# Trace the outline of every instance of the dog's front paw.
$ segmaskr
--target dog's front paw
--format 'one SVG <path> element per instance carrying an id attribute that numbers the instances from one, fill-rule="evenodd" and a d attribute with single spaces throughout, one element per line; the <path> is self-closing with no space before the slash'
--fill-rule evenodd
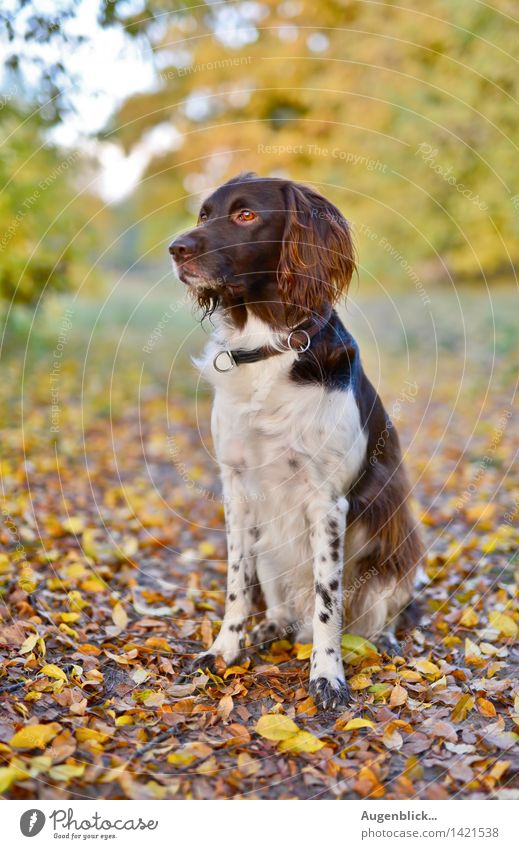
<path id="1" fill-rule="evenodd" d="M 401 655 L 403 650 L 401 643 L 392 631 L 385 631 L 381 633 L 376 642 L 379 650 L 384 653 L 390 658 Z"/>
<path id="2" fill-rule="evenodd" d="M 208 670 L 213 673 L 217 673 L 216 664 L 216 655 L 209 652 L 198 655 L 190 662 L 185 670 L 178 679 L 177 683 L 180 684 L 190 683 L 192 679 L 196 676 L 200 669 L 204 674 L 206 670 Z"/>
<path id="3" fill-rule="evenodd" d="M 283 624 L 270 620 L 265 620 L 254 627 L 250 635 L 250 644 L 252 649 L 259 650 L 265 649 L 275 641 L 283 638 Z"/>
<path id="4" fill-rule="evenodd" d="M 335 709 L 347 705 L 350 699 L 349 689 L 345 681 L 339 677 L 331 678 L 322 676 L 310 680 L 309 689 L 309 693 L 312 697 L 317 707 L 324 710 L 328 709 Z"/>

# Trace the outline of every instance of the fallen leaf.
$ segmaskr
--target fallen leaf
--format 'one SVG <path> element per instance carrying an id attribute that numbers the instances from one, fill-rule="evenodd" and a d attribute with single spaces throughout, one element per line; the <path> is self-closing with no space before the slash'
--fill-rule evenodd
<path id="1" fill-rule="evenodd" d="M 122 604 L 118 602 L 114 607 L 112 611 L 112 619 L 115 625 L 122 630 L 126 629 L 128 622 L 128 616 Z"/>
<path id="2" fill-rule="evenodd" d="M 396 728 L 389 727 L 385 729 L 382 739 L 385 746 L 389 749 L 400 749 L 403 744 L 403 739 L 401 735 Z"/>
<path id="3" fill-rule="evenodd" d="M 469 606 L 463 610 L 462 614 L 458 623 L 463 626 L 468 628 L 472 628 L 476 626 L 479 620 L 474 608 Z"/>
<path id="4" fill-rule="evenodd" d="M 285 752 L 291 752 L 296 754 L 303 753 L 310 753 L 318 751 L 324 747 L 325 743 L 311 733 L 306 731 L 301 730 L 286 739 L 282 740 L 279 744 L 278 751 Z"/>
<path id="5" fill-rule="evenodd" d="M 283 714 L 266 714 L 261 716 L 256 725 L 256 732 L 261 736 L 267 739 L 275 741 L 280 741 L 285 740 L 299 732 L 299 728 L 293 721 Z"/>
<path id="6" fill-rule="evenodd" d="M 218 705 L 217 712 L 220 717 L 223 721 L 226 721 L 233 710 L 234 704 L 232 697 L 229 695 L 224 695 L 220 700 Z"/>
<path id="7" fill-rule="evenodd" d="M 469 711 L 473 708 L 475 701 L 474 697 L 469 694 L 463 694 L 456 703 L 451 715 L 452 720 L 456 722 L 460 722 L 464 721 Z"/>
<path id="8" fill-rule="evenodd" d="M 63 764 L 52 767 L 49 771 L 49 776 L 56 781 L 67 781 L 82 776 L 85 770 L 85 764 Z"/>
<path id="9" fill-rule="evenodd" d="M 496 710 L 493 704 L 488 700 L 484 698 L 479 697 L 476 702 L 480 713 L 487 717 L 496 717 Z"/>
<path id="10" fill-rule="evenodd" d="M 350 689 L 355 691 L 364 689 L 371 686 L 372 682 L 370 676 L 362 673 L 358 673 L 350 678 L 348 682 Z"/>
<path id="11" fill-rule="evenodd" d="M 415 668 L 421 673 L 428 677 L 434 678 L 438 677 L 442 674 L 439 668 L 435 664 L 430 661 L 426 660 L 419 660 L 414 663 Z"/>
<path id="12" fill-rule="evenodd" d="M 506 637 L 515 639 L 517 637 L 518 627 L 515 621 L 508 615 L 493 610 L 489 615 L 489 619 L 490 625 L 498 631 L 502 635 Z"/>
<path id="13" fill-rule="evenodd" d="M 406 703 L 408 696 L 408 692 L 398 683 L 394 685 L 391 691 L 390 698 L 390 706 L 393 707 L 400 706 Z"/>
<path id="14" fill-rule="evenodd" d="M 64 671 L 57 666 L 53 664 L 47 664 L 40 670 L 41 674 L 51 678 L 61 680 L 67 683 L 68 679 Z"/>
<path id="15" fill-rule="evenodd" d="M 49 724 L 39 724 L 27 725 L 16 733 L 9 741 L 10 746 L 17 749 L 23 749 L 44 748 L 56 735 L 60 729 L 59 723 L 51 723 Z"/>
<path id="16" fill-rule="evenodd" d="M 374 728 L 374 724 L 371 720 L 360 718 L 354 718 L 347 723 L 344 728 L 345 731 L 351 730 L 355 730 L 363 728 Z"/>

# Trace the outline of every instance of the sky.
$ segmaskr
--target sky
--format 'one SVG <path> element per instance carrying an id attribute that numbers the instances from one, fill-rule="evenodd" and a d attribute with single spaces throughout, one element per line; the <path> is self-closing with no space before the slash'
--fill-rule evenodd
<path id="1" fill-rule="evenodd" d="M 71 49 L 68 44 L 62 52 L 55 44 L 24 43 L 22 52 L 39 56 L 53 62 L 60 60 L 74 81 L 67 96 L 76 111 L 65 114 L 63 121 L 50 131 L 50 140 L 66 148 L 78 148 L 99 161 L 99 177 L 94 187 L 106 202 L 118 201 L 131 192 L 138 182 L 151 154 L 159 150 L 166 144 L 171 145 L 176 143 L 174 126 L 158 128 L 127 157 L 117 143 L 97 141 L 93 136 L 103 128 L 121 103 L 133 94 L 153 89 L 158 83 L 152 58 L 144 43 L 126 36 L 122 27 L 101 28 L 97 22 L 98 0 L 81 0 L 74 18 L 66 23 L 66 29 L 70 34 L 86 36 L 85 41 Z M 20 15 L 30 16 L 44 10 L 55 11 L 59 4 L 56 0 L 31 0 Z M 28 85 L 37 85 L 37 72 L 26 62 L 24 69 Z M 139 0 L 130 0 L 138 13 L 140 6 Z M 16 52 L 16 42 L 8 48 Z M 10 0 L 0 0 L 7 7 Z"/>
<path id="2" fill-rule="evenodd" d="M 67 68 L 79 78 L 72 99 L 77 112 L 66 117 L 63 123 L 53 131 L 53 137 L 59 143 L 66 146 L 77 146 L 96 156 L 100 166 L 99 179 L 96 188 L 106 202 L 119 201 L 134 189 L 146 165 L 153 146 L 142 145 L 126 157 L 120 146 L 112 142 L 100 142 L 92 140 L 92 134 L 102 129 L 119 105 L 132 94 L 152 89 L 157 83 L 151 57 L 143 53 L 143 47 L 134 40 L 126 36 L 121 28 L 114 27 L 102 29 L 97 23 L 97 3 L 90 0 L 83 0 L 79 7 L 77 16 L 69 25 L 69 31 L 87 36 L 85 43 L 67 57 Z"/>
<path id="3" fill-rule="evenodd" d="M 75 17 L 65 25 L 70 34 L 82 34 L 86 41 L 73 49 L 66 48 L 64 56 L 58 56 L 54 45 L 24 45 L 24 51 L 33 50 L 53 61 L 60 59 L 75 80 L 69 98 L 75 106 L 75 113 L 66 115 L 62 123 L 51 131 L 51 140 L 65 147 L 78 148 L 99 161 L 99 177 L 94 188 L 106 202 L 118 202 L 131 193 L 137 184 L 151 156 L 164 150 L 179 147 L 182 140 L 172 123 L 164 123 L 152 129 L 128 156 L 115 141 L 100 141 L 94 138 L 95 133 L 103 129 L 117 109 L 130 95 L 151 90 L 160 84 L 155 63 L 146 42 L 126 36 L 122 27 L 101 28 L 97 22 L 99 0 L 80 0 Z M 215 35 L 223 45 L 232 48 L 254 41 L 258 36 L 258 26 L 264 12 L 260 3 L 251 2 L 240 4 L 240 10 L 219 0 L 214 0 Z M 287 20 L 287 25 L 279 29 L 279 39 L 291 40 L 297 32 L 290 19 L 297 11 L 297 0 L 285 0 L 278 9 Z M 188 52 L 177 47 L 174 54 L 164 48 L 156 59 L 179 65 L 190 63 Z M 54 10 L 59 6 L 59 0 L 30 0 L 22 14 L 30 15 L 44 8 Z M 327 48 L 327 38 L 315 32 L 308 37 L 308 47 L 318 54 Z M 191 102 L 186 103 L 186 111 L 204 109 L 203 97 L 194 93 Z M 128 0 L 128 7 L 137 15 L 141 9 L 141 0 Z M 155 25 L 160 28 L 160 16 Z M 7 5 L 11 0 L 0 0 Z"/>
<path id="4" fill-rule="evenodd" d="M 152 57 L 144 43 L 126 36 L 122 27 L 101 28 L 97 22 L 98 0 L 81 0 L 75 17 L 65 25 L 70 33 L 86 36 L 85 42 L 60 57 L 70 74 L 77 80 L 69 97 L 75 107 L 76 114 L 66 115 L 62 123 L 51 131 L 51 140 L 63 146 L 78 148 L 99 161 L 99 178 L 94 188 L 106 202 L 119 202 L 135 188 L 151 156 L 166 148 L 180 146 L 180 139 L 172 123 L 156 126 L 127 156 L 118 144 L 111 141 L 101 142 L 93 138 L 94 134 L 103 128 L 121 103 L 131 95 L 150 90 L 160 84 Z M 224 45 L 234 47 L 257 39 L 256 22 L 262 8 L 253 2 L 245 5 L 240 13 L 220 0 L 215 0 L 216 35 Z M 24 14 L 32 14 L 42 8 L 55 10 L 58 3 L 54 0 L 29 0 Z M 177 48 L 174 57 L 164 50 L 162 59 L 189 65 L 189 54 Z M 32 49 L 54 61 L 58 58 L 55 46 L 36 45 Z M 132 12 L 138 14 L 142 5 L 140 0 L 127 0 Z M 201 99 L 193 98 L 193 102 L 185 105 L 194 111 L 202 106 Z M 25 51 L 32 48 L 24 45 Z"/>

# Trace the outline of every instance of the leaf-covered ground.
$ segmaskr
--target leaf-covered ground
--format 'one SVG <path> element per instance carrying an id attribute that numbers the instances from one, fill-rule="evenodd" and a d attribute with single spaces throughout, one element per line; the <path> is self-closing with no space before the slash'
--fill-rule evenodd
<path id="1" fill-rule="evenodd" d="M 27 325 L 16 331 L 3 360 L 2 401 L 1 647 L 0 792 L 13 798 L 460 798 L 519 798 L 519 662 L 517 584 L 519 493 L 515 460 L 519 440 L 514 408 L 517 350 L 510 298 L 467 293 L 459 301 L 437 293 L 429 310 L 417 311 L 415 298 L 402 298 L 391 321 L 385 305 L 369 299 L 349 317 L 362 341 L 367 367 L 400 431 L 428 546 L 423 623 L 404 635 L 402 655 L 390 657 L 348 634 L 342 642 L 353 701 L 341 714 L 318 713 L 307 693 L 309 647 L 280 642 L 265 652 L 251 651 L 240 665 L 180 686 L 177 677 L 193 654 L 210 644 L 222 616 L 226 566 L 220 491 L 209 439 L 209 397 L 185 358 L 202 343 L 199 332 L 192 340 L 193 319 L 155 303 L 142 326 L 126 326 L 124 314 L 95 325 L 86 308 L 76 304 L 68 327 L 63 326 L 64 306 L 56 306 L 39 337 Z M 63 344 L 58 368 L 54 351 L 61 334 Z"/>

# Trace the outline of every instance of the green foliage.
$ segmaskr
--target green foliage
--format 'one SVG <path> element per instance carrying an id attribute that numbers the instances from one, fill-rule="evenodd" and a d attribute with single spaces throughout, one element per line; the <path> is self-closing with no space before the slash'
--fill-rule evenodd
<path id="1" fill-rule="evenodd" d="M 265 1 L 258 4 L 240 3 L 201 6 L 168 16 L 168 27 L 157 31 L 154 47 L 161 73 L 157 90 L 131 98 L 122 108 L 111 128 L 129 150 L 158 125 L 178 131 L 178 144 L 153 158 L 137 198 L 148 247 L 193 216 L 197 192 L 202 194 L 238 170 L 253 170 L 262 175 L 283 175 L 312 182 L 336 202 L 356 226 L 361 260 L 368 272 L 416 282 L 450 274 L 468 276 L 502 272 L 518 261 L 519 187 L 516 183 L 518 74 L 515 56 L 519 28 L 505 13 L 508 5 L 500 0 L 491 7 L 466 0 L 456 4 L 441 0 L 413 9 L 384 4 L 302 0 L 298 3 Z"/>
<path id="2" fill-rule="evenodd" d="M 7 102 L 1 113 L 3 137 L 2 153 L 0 160 L 0 297 L 22 303 L 34 302 L 46 288 L 56 291 L 73 288 L 86 272 L 92 225 L 88 224 L 89 218 L 98 212 L 101 203 L 81 191 L 78 178 L 81 159 L 76 151 L 63 152 L 45 141 L 44 130 L 37 114 L 23 114 Z"/>

